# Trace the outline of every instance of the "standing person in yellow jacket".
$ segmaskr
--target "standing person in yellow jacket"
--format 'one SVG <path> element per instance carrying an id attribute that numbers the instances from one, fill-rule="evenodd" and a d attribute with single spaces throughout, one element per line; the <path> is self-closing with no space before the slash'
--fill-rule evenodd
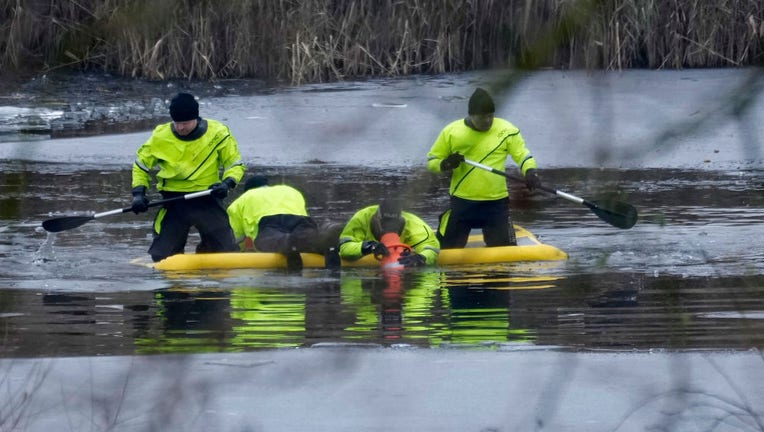
<path id="1" fill-rule="evenodd" d="M 400 202 L 396 199 L 385 199 L 378 205 L 372 205 L 359 210 L 350 218 L 340 235 L 339 246 L 340 257 L 352 261 L 372 253 L 378 256 L 387 256 L 389 252 L 384 244 L 380 242 L 383 234 L 393 232 L 399 235 L 401 242 L 411 246 L 412 253 L 401 258 L 397 261 L 406 267 L 414 267 L 435 264 L 440 251 L 440 246 L 434 231 L 422 219 L 410 212 L 402 211 Z"/>
<path id="2" fill-rule="evenodd" d="M 527 148 L 518 128 L 508 121 L 494 116 L 495 108 L 493 100 L 485 90 L 477 88 L 469 99 L 467 117 L 448 124 L 440 133 L 427 155 L 427 168 L 432 173 L 451 172 L 450 189 L 450 209 L 441 215 L 438 233 L 442 248 L 462 248 L 466 245 L 471 228 L 481 228 L 486 246 L 498 246 L 515 245 L 516 241 L 509 208 L 509 194 L 505 178 L 494 173 L 478 169 L 462 162 L 467 158 L 504 172 L 507 158 L 511 157 L 525 177 L 527 187 L 532 190 L 541 185 L 535 160 Z"/>
<path id="3" fill-rule="evenodd" d="M 248 250 L 250 241 L 255 250 L 263 252 L 274 252 L 284 254 L 287 259 L 287 270 L 298 271 L 303 267 L 300 252 L 324 253 L 328 268 L 339 266 L 339 257 L 329 254 L 336 254 L 336 245 L 340 227 L 327 225 L 320 228 L 308 212 L 305 199 L 301 192 L 295 188 L 286 184 L 270 185 L 267 177 L 258 175 L 250 178 L 245 182 L 245 192 L 228 207 L 227 212 L 236 241 L 242 250 Z"/>
<path id="4" fill-rule="evenodd" d="M 137 151 L 137 156 L 132 168 L 132 211 L 137 214 L 148 211 L 149 198 L 145 197 L 151 181 L 151 171 L 158 166 L 156 187 L 164 199 L 171 198 L 208 189 L 212 190 L 211 195 L 187 200 L 175 201 L 162 207 L 157 214 L 153 224 L 154 238 L 148 252 L 155 262 L 174 254 L 183 253 L 191 226 L 196 227 L 202 237 L 196 252 L 225 252 L 237 249 L 225 209 L 222 201 L 243 177 L 246 168 L 238 149 L 238 144 L 228 127 L 218 121 L 199 117 L 199 106 L 194 96 L 188 93 L 179 93 L 172 99 L 169 110 L 172 122 L 157 126 L 148 140 Z"/>

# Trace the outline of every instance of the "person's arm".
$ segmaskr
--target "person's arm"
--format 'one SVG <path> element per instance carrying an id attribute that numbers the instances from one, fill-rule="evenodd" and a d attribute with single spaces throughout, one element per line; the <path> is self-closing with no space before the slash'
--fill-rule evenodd
<path id="1" fill-rule="evenodd" d="M 442 161 L 448 157 L 451 153 L 451 150 L 447 130 L 445 127 L 440 133 L 427 155 L 427 169 L 431 172 L 436 174 L 442 172 L 441 165 Z"/>
<path id="2" fill-rule="evenodd" d="M 339 242 L 339 254 L 341 258 L 352 261 L 357 260 L 364 256 L 362 250 L 363 240 L 359 240 L 354 237 L 346 235 L 341 235 Z"/>
<path id="3" fill-rule="evenodd" d="M 419 217 L 405 211 L 404 216 L 406 220 L 406 227 L 403 234 L 402 240 L 404 243 L 411 244 L 413 251 L 425 257 L 427 265 L 432 265 L 436 263 L 440 250 L 440 244 L 434 232 L 430 226 Z"/>
<path id="4" fill-rule="evenodd" d="M 537 164 L 535 159 L 527 148 L 522 135 L 518 132 L 516 135 L 510 138 L 508 144 L 508 151 L 514 162 L 517 164 L 525 179 L 527 188 L 532 191 L 540 187 L 542 183 L 538 173 Z"/>
<path id="5" fill-rule="evenodd" d="M 439 254 L 439 249 L 434 249 L 431 247 L 427 247 L 422 250 L 417 252 L 421 254 L 421 255 L 425 257 L 427 265 L 433 265 L 437 263 L 437 259 Z"/>
<path id="6" fill-rule="evenodd" d="M 339 253 L 341 258 L 349 260 L 356 260 L 364 256 L 363 246 L 364 242 L 374 238 L 370 228 L 370 217 L 367 216 L 368 211 L 360 210 L 350 218 L 340 235 L 339 240 Z"/>
<path id="7" fill-rule="evenodd" d="M 525 142 L 521 134 L 518 133 L 508 139 L 508 153 L 520 169 L 524 176 L 529 169 L 537 169 L 537 164 L 530 151 L 526 146 Z"/>
<path id="8" fill-rule="evenodd" d="M 222 177 L 223 181 L 228 178 L 232 179 L 236 184 L 240 183 L 246 171 L 246 166 L 238 150 L 238 143 L 228 130 L 229 134 L 220 148 L 219 153 L 220 160 L 224 170 Z"/>
<path id="9" fill-rule="evenodd" d="M 242 251 L 245 249 L 246 230 L 244 225 L 245 223 L 243 215 L 242 199 L 237 199 L 226 209 L 231 227 L 234 235 L 235 241 L 239 246 Z"/>
<path id="10" fill-rule="evenodd" d="M 150 187 L 151 177 L 150 170 L 156 165 L 158 161 L 152 154 L 150 144 L 151 140 L 149 140 L 140 147 L 136 153 L 136 158 L 132 166 L 132 179 L 131 188 L 134 189 L 143 186 L 147 191 Z"/>

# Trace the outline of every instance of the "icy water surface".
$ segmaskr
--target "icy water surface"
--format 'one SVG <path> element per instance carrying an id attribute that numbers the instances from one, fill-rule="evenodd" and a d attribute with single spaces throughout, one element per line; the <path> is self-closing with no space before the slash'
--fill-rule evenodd
<path id="1" fill-rule="evenodd" d="M 125 207 L 129 202 L 130 165 L 135 151 L 149 131 L 56 138 L 39 131 L 27 136 L 16 127 L 0 145 L 0 198 L 2 202 L 0 294 L 1 353 L 3 357 L 105 355 L 144 353 L 239 351 L 346 344 L 486 349 L 549 346 L 575 350 L 744 349 L 764 347 L 764 215 L 761 138 L 762 102 L 754 97 L 753 113 L 729 119 L 719 95 L 732 93 L 748 77 L 744 71 L 690 71 L 671 73 L 636 72 L 597 78 L 581 74 L 548 73 L 527 79 L 499 105 L 499 114 L 517 123 L 538 160 L 546 184 L 588 199 L 613 197 L 637 206 L 641 219 L 630 231 L 613 228 L 582 206 L 541 193 L 529 195 L 522 185 L 512 184 L 514 221 L 570 255 L 566 262 L 447 267 L 408 271 L 395 281 L 374 269 L 346 270 L 338 275 L 315 269 L 291 276 L 280 270 L 244 270 L 181 274 L 163 273 L 130 264 L 131 259 L 144 256 L 150 240 L 150 216 L 127 214 L 100 219 L 58 234 L 47 234 L 39 225 L 47 217 Z M 404 195 L 410 209 L 434 226 L 447 204 L 447 181 L 424 171 L 424 156 L 442 125 L 463 115 L 467 97 L 475 85 L 489 85 L 486 76 L 468 75 L 311 86 L 298 89 L 217 93 L 202 98 L 202 114 L 228 122 L 237 137 L 250 174 L 260 173 L 301 188 L 316 219 L 342 221 L 386 192 Z M 718 121 L 713 129 L 693 122 L 711 113 Z M 672 133 L 678 124 L 689 133 Z"/>
<path id="2" fill-rule="evenodd" d="M 24 172 L 10 173 L 15 164 L 4 165 L 4 185 L 33 177 L 47 181 L 28 181 L 17 195 L 17 216 L 4 226 L 1 318 L 7 335 L 3 353 L 13 356 L 114 354 L 162 352 L 188 352 L 310 346 L 317 343 L 410 344 L 417 346 L 496 346 L 519 343 L 593 349 L 714 348 L 745 349 L 764 345 L 764 294 L 761 288 L 764 250 L 753 238 L 762 235 L 762 209 L 749 192 L 761 187 L 760 173 L 707 173 L 677 170 L 596 171 L 574 169 L 545 171 L 545 178 L 559 187 L 591 197 L 600 189 L 620 189 L 623 199 L 638 206 L 642 220 L 631 230 L 617 230 L 597 218 L 585 208 L 547 195 L 529 195 L 521 188 L 514 188 L 515 221 L 571 255 L 567 262 L 450 267 L 405 272 L 399 281 L 390 281 L 377 269 L 349 269 L 336 276 L 322 270 L 305 270 L 297 276 L 278 270 L 245 270 L 166 274 L 129 264 L 130 259 L 144 256 L 149 241 L 150 217 L 129 214 L 99 219 L 73 230 L 50 235 L 40 228 L 41 220 L 63 210 L 86 209 L 101 211 L 126 205 L 123 191 L 130 178 L 127 171 L 52 173 L 58 166 L 27 164 Z M 313 214 L 320 219 L 345 220 L 358 206 L 374 202 L 376 192 L 402 182 L 426 186 L 419 199 L 409 207 L 433 225 L 446 203 L 445 184 L 418 170 L 401 168 L 391 177 L 388 172 L 350 167 L 316 165 L 296 167 L 263 167 L 257 170 L 305 190 Z M 190 240 L 189 253 L 198 239 Z"/>

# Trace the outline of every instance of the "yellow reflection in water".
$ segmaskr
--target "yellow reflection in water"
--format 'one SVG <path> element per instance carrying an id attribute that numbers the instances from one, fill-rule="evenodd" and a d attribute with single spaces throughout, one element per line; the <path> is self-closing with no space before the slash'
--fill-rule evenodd
<path id="1" fill-rule="evenodd" d="M 232 327 L 233 335 L 231 339 L 231 344 L 236 347 L 265 348 L 297 347 L 302 345 L 306 330 L 305 323 L 305 295 L 300 293 L 286 293 L 275 290 L 259 290 L 247 288 L 238 288 L 231 291 L 231 315 L 235 323 Z"/>
<path id="2" fill-rule="evenodd" d="M 505 272 L 445 272 L 429 269 L 421 271 L 399 271 L 343 272 L 342 276 L 308 286 L 265 288 L 248 286 L 225 289 L 187 289 L 180 287 L 157 291 L 155 295 L 156 321 L 135 339 L 137 352 L 144 353 L 238 351 L 309 346 L 320 342 L 343 343 L 404 344 L 427 347 L 452 346 L 486 346 L 510 342 L 534 342 L 535 330 L 515 326 L 512 317 L 512 296 L 521 291 L 555 287 L 558 277 L 511 274 Z"/>

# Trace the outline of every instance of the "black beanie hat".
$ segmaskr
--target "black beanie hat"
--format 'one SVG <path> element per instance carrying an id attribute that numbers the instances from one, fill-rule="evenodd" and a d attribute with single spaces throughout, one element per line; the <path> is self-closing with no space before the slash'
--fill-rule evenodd
<path id="1" fill-rule="evenodd" d="M 256 175 L 249 178 L 245 183 L 245 190 L 249 190 L 255 188 L 267 185 L 268 183 L 268 178 L 264 176 L 260 175 Z"/>
<path id="2" fill-rule="evenodd" d="M 169 110 L 172 120 L 177 122 L 188 121 L 196 119 L 199 117 L 199 106 L 193 95 L 186 93 L 178 93 L 171 101 Z"/>
<path id="3" fill-rule="evenodd" d="M 470 97 L 468 107 L 468 114 L 487 114 L 496 112 L 493 100 L 489 94 L 483 88 L 477 88 Z"/>
<path id="4" fill-rule="evenodd" d="M 383 198 L 380 203 L 378 209 L 381 219 L 395 219 L 400 218 L 402 210 L 402 202 L 397 198 Z"/>

